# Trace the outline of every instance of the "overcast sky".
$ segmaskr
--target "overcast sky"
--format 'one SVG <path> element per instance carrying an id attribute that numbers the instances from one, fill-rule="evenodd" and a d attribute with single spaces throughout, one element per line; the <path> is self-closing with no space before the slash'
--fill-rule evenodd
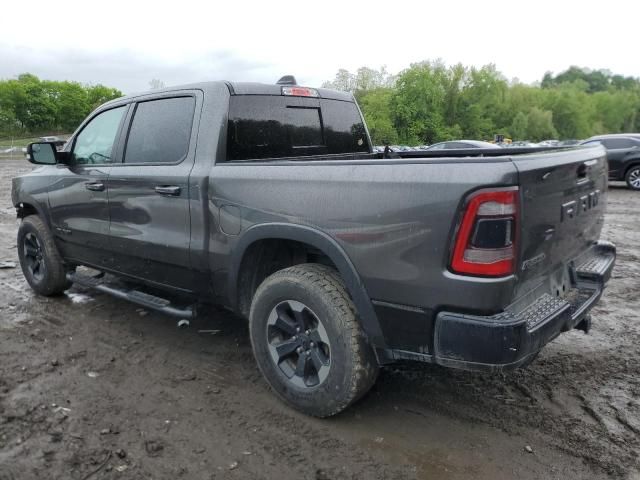
<path id="1" fill-rule="evenodd" d="M 27 71 L 45 79 L 66 80 L 117 87 L 127 94 L 148 89 L 151 78 L 161 79 L 167 86 L 204 80 L 238 80 L 274 82 L 283 74 L 294 74 L 302 85 L 316 86 L 333 78 L 339 67 L 354 71 L 362 65 L 377 68 L 384 65 L 394 74 L 420 60 L 441 58 L 448 64 L 482 65 L 493 62 L 505 75 L 528 83 L 540 80 L 546 71 L 558 72 L 575 65 L 640 77 L 639 42 L 640 0 L 575 1 L 549 0 L 471 1 L 451 0 L 406 2 L 399 0 L 379 2 L 319 1 L 197 1 L 153 2 L 113 0 L 101 2 L 62 0 L 46 1 L 4 1 L 0 26 L 0 78 L 7 79 Z"/>

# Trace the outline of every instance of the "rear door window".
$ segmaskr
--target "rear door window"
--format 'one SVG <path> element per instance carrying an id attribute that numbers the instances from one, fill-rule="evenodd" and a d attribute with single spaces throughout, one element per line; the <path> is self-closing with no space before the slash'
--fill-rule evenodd
<path id="1" fill-rule="evenodd" d="M 186 157 L 189 148 L 195 103 L 195 98 L 189 97 L 166 98 L 142 102 L 137 104 L 129 132 L 124 159 L 125 163 L 146 164 L 155 164 L 178 163 Z"/>
<path id="2" fill-rule="evenodd" d="M 345 153 L 370 152 L 365 128 L 355 103 L 324 99 L 255 95 L 239 95 L 231 97 L 230 101 L 227 144 L 227 160 L 254 160 Z"/>

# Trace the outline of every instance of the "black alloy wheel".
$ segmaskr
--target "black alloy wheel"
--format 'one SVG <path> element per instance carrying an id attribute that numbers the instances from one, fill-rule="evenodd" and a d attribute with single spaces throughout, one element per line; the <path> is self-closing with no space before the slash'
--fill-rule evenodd
<path id="1" fill-rule="evenodd" d="M 46 265 L 44 259 L 43 249 L 37 237 L 34 233 L 30 232 L 24 235 L 23 246 L 25 266 L 33 278 L 37 282 L 41 282 L 44 278 L 46 274 Z"/>
<path id="2" fill-rule="evenodd" d="M 307 306 L 298 301 L 292 300 L 287 300 L 280 303 L 273 308 L 267 321 L 267 339 L 271 358 L 277 367 L 287 380 L 296 386 L 304 388 L 316 387 L 325 381 L 331 368 L 331 351 L 330 342 L 325 328 L 318 316 Z"/>

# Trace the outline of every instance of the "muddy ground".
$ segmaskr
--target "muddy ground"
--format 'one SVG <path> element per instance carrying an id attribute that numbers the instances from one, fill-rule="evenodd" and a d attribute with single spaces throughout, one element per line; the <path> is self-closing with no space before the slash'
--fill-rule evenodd
<path id="1" fill-rule="evenodd" d="M 610 191 L 604 237 L 618 243 L 619 260 L 605 297 L 593 312 L 594 328 L 589 336 L 575 330 L 553 341 L 528 369 L 503 375 L 467 373 L 426 365 L 401 364 L 384 370 L 371 393 L 343 414 L 328 420 L 314 420 L 290 410 L 271 394 L 254 364 L 245 324 L 227 312 L 210 309 L 187 329 L 178 329 L 175 320 L 157 313 L 143 313 L 134 305 L 75 287 L 65 296 L 51 300 L 35 296 L 26 285 L 19 268 L 0 270 L 0 480 L 17 479 L 284 479 L 429 479 L 640 478 L 640 228 L 640 195 L 615 185 Z M 10 201 L 10 178 L 29 169 L 23 161 L 0 162 L 0 261 L 17 261 L 15 239 L 17 225 Z"/>

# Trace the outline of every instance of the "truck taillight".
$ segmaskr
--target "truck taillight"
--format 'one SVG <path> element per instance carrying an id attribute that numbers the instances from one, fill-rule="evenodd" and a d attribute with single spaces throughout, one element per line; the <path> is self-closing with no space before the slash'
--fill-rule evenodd
<path id="1" fill-rule="evenodd" d="M 481 190 L 470 195 L 466 202 L 465 209 L 456 233 L 451 265 L 451 270 L 456 273 L 483 276 L 497 277 L 513 274 L 515 270 L 518 218 L 518 187 L 511 187 L 494 190 Z"/>

